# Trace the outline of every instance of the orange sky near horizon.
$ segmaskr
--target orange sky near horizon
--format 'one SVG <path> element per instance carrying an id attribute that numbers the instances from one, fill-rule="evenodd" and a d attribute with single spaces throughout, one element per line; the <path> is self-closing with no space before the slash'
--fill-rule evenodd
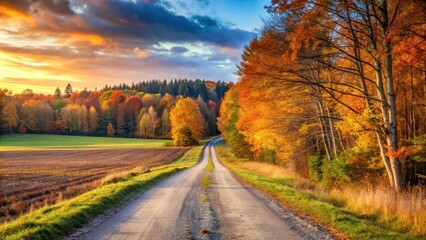
<path id="1" fill-rule="evenodd" d="M 254 36 L 254 29 L 258 27 L 260 21 L 259 14 L 266 0 L 258 0 L 243 4 L 238 1 L 201 1 L 191 0 L 172 2 L 155 0 L 151 1 L 99 0 L 65 0 L 61 1 L 51 0 L 1 0 L 0 8 L 0 87 L 9 89 L 14 93 L 19 93 L 26 89 L 31 89 L 37 93 L 52 94 L 58 86 L 62 91 L 69 82 L 75 90 L 102 88 L 106 85 L 115 85 L 156 79 L 167 80 L 181 78 L 232 81 L 237 79 L 236 73 L 243 48 Z M 240 21 L 239 14 L 253 14 L 257 19 Z M 228 7 L 237 4 L 241 8 L 233 8 Z M 241 26 L 230 22 L 239 22 Z"/>

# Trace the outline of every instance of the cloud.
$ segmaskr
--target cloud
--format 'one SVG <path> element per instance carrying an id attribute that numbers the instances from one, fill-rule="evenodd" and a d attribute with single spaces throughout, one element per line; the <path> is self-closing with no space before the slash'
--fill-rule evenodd
<path id="1" fill-rule="evenodd" d="M 98 5 L 88 5 L 87 9 L 82 16 L 86 23 L 98 34 L 114 38 L 140 39 L 145 42 L 152 43 L 163 41 L 185 42 L 192 41 L 199 41 L 214 44 L 220 46 L 242 47 L 253 35 L 253 33 L 238 29 L 226 27 L 220 24 L 218 20 L 205 16 L 196 16 L 189 18 L 178 15 L 164 6 L 164 2 L 158 3 L 157 1 L 148 3 L 140 2 L 134 3 L 130 1 L 116 1 L 105 0 L 98 1 Z"/>
<path id="2" fill-rule="evenodd" d="M 190 51 L 187 48 L 179 46 L 174 46 L 169 50 L 173 53 L 178 54 L 184 53 Z"/>
<path id="3" fill-rule="evenodd" d="M 71 10 L 71 6 L 69 0 L 39 0 L 38 2 L 44 7 L 48 9 L 56 14 L 63 15 L 74 15 L 75 13 Z"/>
<path id="4" fill-rule="evenodd" d="M 136 54 L 137 58 L 146 58 L 150 56 L 150 53 L 148 49 L 145 49 L 141 50 L 141 49 L 137 47 L 132 51 Z"/>
<path id="5" fill-rule="evenodd" d="M 26 81 L 36 89 L 45 84 L 62 84 L 62 81 L 73 81 L 77 88 L 101 86 L 124 82 L 141 81 L 154 78 L 167 79 L 180 77 L 231 80 L 236 79 L 230 67 L 238 63 L 243 46 L 251 40 L 254 33 L 236 28 L 217 19 L 204 15 L 185 16 L 176 12 L 172 4 L 166 0 L 142 0 L 138 1 L 120 0 L 0 0 L 0 20 L 3 24 L 0 29 L 0 78 L 10 85 L 14 82 L 22 87 Z M 206 7 L 211 3 L 206 0 L 199 0 L 194 3 Z M 42 84 L 34 84 L 38 79 Z M 59 79 L 54 82 L 49 79 Z"/>
<path id="6" fill-rule="evenodd" d="M 171 10 L 170 4 L 166 1 L 142 1 L 92 0 L 84 1 L 78 0 L 70 2 L 66 0 L 62 1 L 52 0 L 7 0 L 0 3 L 0 7 L 9 11 L 3 11 L 2 15 L 13 17 L 19 16 L 29 21 L 36 22 L 33 29 L 53 33 L 59 33 L 69 32 L 77 36 L 85 34 L 98 37 L 97 43 L 104 42 L 99 38 L 108 38 L 119 41 L 125 39 L 131 39 L 138 40 L 147 45 L 162 41 L 187 42 L 199 41 L 220 46 L 225 46 L 239 48 L 247 43 L 252 38 L 253 33 L 239 29 L 224 26 L 219 20 L 206 16 L 199 15 L 188 17 L 178 15 Z M 77 15 L 72 9 L 82 9 Z"/>
<path id="7" fill-rule="evenodd" d="M 215 27 L 213 28 L 217 28 L 224 27 L 215 19 L 211 18 L 207 16 L 203 16 L 197 15 L 192 17 L 192 19 L 197 23 L 203 27 L 208 28 Z"/>

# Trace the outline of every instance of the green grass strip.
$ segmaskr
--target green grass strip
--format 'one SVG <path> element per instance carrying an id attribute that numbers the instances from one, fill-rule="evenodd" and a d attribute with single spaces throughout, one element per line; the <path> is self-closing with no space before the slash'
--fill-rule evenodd
<path id="1" fill-rule="evenodd" d="M 156 139 L 143 139 L 129 138 L 107 137 L 76 136 L 64 135 L 54 135 L 32 134 L 9 134 L 9 135 L 0 135 L 0 151 L 21 150 L 55 150 L 78 149 L 96 149 L 111 148 L 115 149 L 130 148 L 156 148 L 170 146 L 172 145 L 172 140 Z"/>
<path id="2" fill-rule="evenodd" d="M 209 154 L 209 157 L 207 165 L 204 170 L 205 173 L 204 174 L 202 178 L 202 185 L 206 190 L 212 183 L 212 173 L 214 166 L 211 156 L 211 154 Z"/>
<path id="3" fill-rule="evenodd" d="M 357 239 L 363 240 L 368 239 L 424 239 L 424 236 L 415 236 L 385 227 L 363 218 L 359 215 L 348 211 L 321 200 L 313 196 L 297 190 L 287 185 L 289 179 L 279 179 L 266 177 L 256 172 L 241 168 L 231 163 L 239 160 L 233 156 L 228 147 L 222 143 L 218 143 L 216 147 L 221 160 L 227 167 L 244 181 L 248 183 L 255 188 L 260 190 L 279 201 L 291 209 L 308 217 L 333 230 L 337 230 L 337 235 L 342 238 Z"/>
<path id="4" fill-rule="evenodd" d="M 70 234 L 80 227 L 87 223 L 96 216 L 105 212 L 112 207 L 116 207 L 121 205 L 139 193 L 146 190 L 160 181 L 184 169 L 194 166 L 199 160 L 207 141 L 203 141 L 201 146 L 193 147 L 177 160 L 169 164 L 151 168 L 151 172 L 126 178 L 116 183 L 108 184 L 87 192 L 74 198 L 66 200 L 54 205 L 44 207 L 22 216 L 11 222 L 4 223 L 0 225 L 0 239 L 56 239 Z"/>

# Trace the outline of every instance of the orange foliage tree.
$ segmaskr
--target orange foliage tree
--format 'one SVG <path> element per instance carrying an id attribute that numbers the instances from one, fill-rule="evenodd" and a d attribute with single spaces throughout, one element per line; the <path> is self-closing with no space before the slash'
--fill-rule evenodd
<path id="1" fill-rule="evenodd" d="M 170 116 L 171 134 L 175 146 L 185 146 L 192 145 L 196 144 L 199 140 L 201 140 L 204 134 L 204 120 L 200 110 L 196 101 L 190 98 L 180 98 L 170 112 Z"/>

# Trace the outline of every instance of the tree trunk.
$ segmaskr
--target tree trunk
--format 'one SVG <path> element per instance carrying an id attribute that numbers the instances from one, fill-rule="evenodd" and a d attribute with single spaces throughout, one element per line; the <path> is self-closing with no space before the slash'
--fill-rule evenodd
<path id="1" fill-rule="evenodd" d="M 393 74 L 392 44 L 390 39 L 388 39 L 389 29 L 390 28 L 388 3 L 387 0 L 383 0 L 383 7 L 380 9 L 383 15 L 382 27 L 385 40 L 384 46 L 385 56 L 385 74 L 387 82 L 387 94 L 389 106 L 389 113 L 388 132 L 389 130 L 388 138 L 389 146 L 396 151 L 398 150 L 397 122 L 396 98 L 396 94 L 394 89 Z M 391 164 L 392 170 L 394 177 L 394 184 L 395 188 L 398 192 L 401 191 L 402 183 L 401 165 L 398 156 L 391 156 Z"/>
<path id="2" fill-rule="evenodd" d="M 412 133 L 410 137 L 413 138 L 417 137 L 416 136 L 416 122 L 415 115 L 414 98 L 414 92 L 413 75 L 413 68 L 411 65 L 410 70 L 410 76 L 411 94 L 411 99 L 410 103 L 411 109 L 410 107 L 411 115 Z"/>
<path id="3" fill-rule="evenodd" d="M 370 40 L 370 44 L 373 56 L 373 60 L 375 66 L 376 80 L 376 90 L 380 100 L 381 100 L 381 110 L 384 126 L 379 126 L 380 122 L 375 122 L 375 126 L 376 134 L 379 146 L 381 157 L 386 169 L 391 187 L 396 188 L 395 173 L 393 169 L 392 159 L 387 156 L 387 149 L 385 148 L 385 144 L 389 145 L 388 136 L 389 131 L 390 127 L 388 107 L 388 102 L 385 93 L 382 74 L 382 64 L 380 60 L 377 56 L 374 56 L 378 51 L 377 46 L 376 38 L 372 23 L 369 5 L 369 3 L 365 2 L 366 8 L 366 14 L 368 26 L 368 31 Z M 360 72 L 360 76 L 361 86 L 363 87 L 364 93 L 366 96 L 366 103 L 368 108 L 370 112 L 374 114 L 374 107 L 371 101 L 366 85 L 361 59 L 356 59 L 357 65 Z M 361 58 L 359 51 L 355 51 L 358 58 Z M 358 48 L 358 43 L 354 45 Z M 352 33 L 355 35 L 355 32 Z"/>
<path id="4" fill-rule="evenodd" d="M 317 100 L 317 104 L 316 104 L 318 116 L 319 116 L 318 119 L 320 126 L 321 131 L 321 135 L 324 145 L 324 147 L 327 157 L 328 160 L 331 160 L 330 147 L 330 142 L 328 138 L 327 130 L 323 120 L 321 117 L 323 114 L 322 104 L 320 100 L 318 98 Z"/>
<path id="5" fill-rule="evenodd" d="M 334 155 L 334 156 L 337 160 L 338 155 L 337 153 L 337 149 L 336 138 L 334 132 L 334 127 L 332 119 L 330 113 L 329 107 L 326 107 L 328 119 L 330 132 L 331 141 Z"/>
<path id="6" fill-rule="evenodd" d="M 393 83 L 392 66 L 392 55 L 391 51 L 392 51 L 391 45 L 388 40 L 385 44 L 385 52 L 386 56 L 385 61 L 386 69 L 385 73 L 387 80 L 387 86 L 389 106 L 390 117 L 389 128 L 389 137 L 390 147 L 396 151 L 398 150 L 397 122 L 396 101 L 396 95 L 394 89 Z M 391 157 L 391 164 L 392 170 L 394 177 L 394 184 L 395 188 L 398 192 L 401 191 L 402 185 L 402 180 L 401 165 L 398 157 Z"/>

